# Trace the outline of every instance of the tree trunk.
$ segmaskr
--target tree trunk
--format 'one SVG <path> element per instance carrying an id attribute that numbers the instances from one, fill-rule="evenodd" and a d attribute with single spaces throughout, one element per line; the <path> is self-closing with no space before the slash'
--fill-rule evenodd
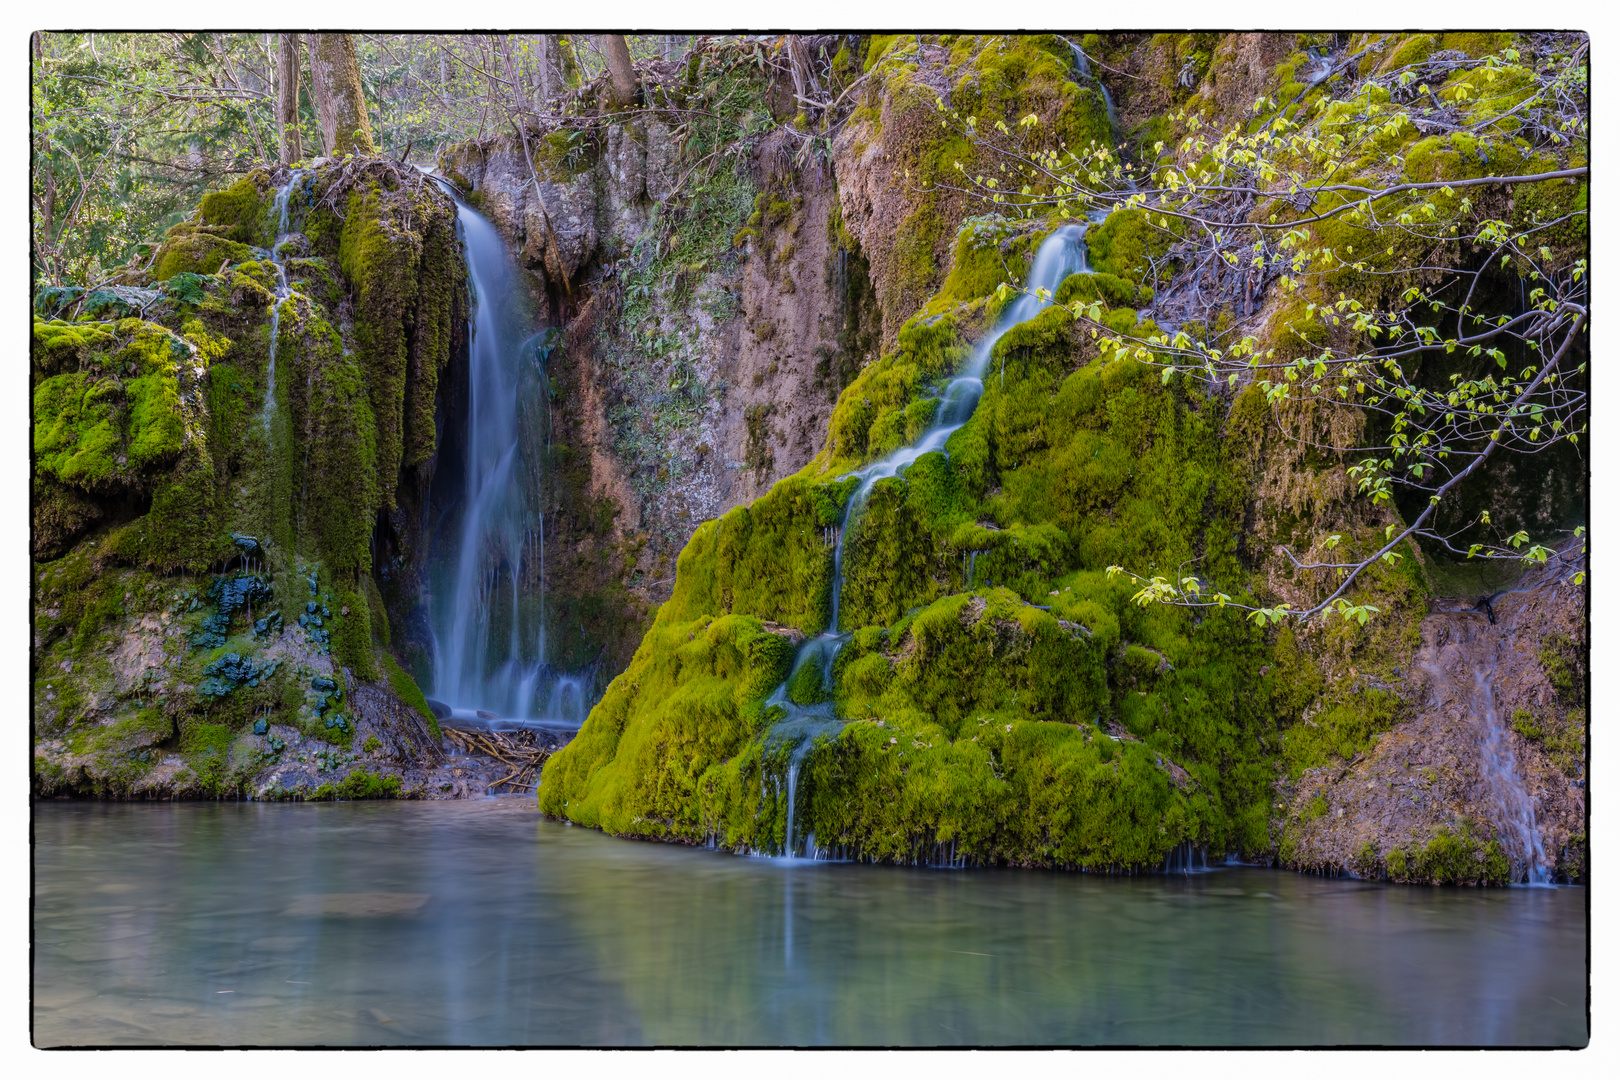
<path id="1" fill-rule="evenodd" d="M 348 154 L 359 156 L 377 156 L 366 111 L 355 44 L 351 34 L 316 34 L 309 36 L 310 66 L 312 85 L 317 101 L 323 135 L 330 156 L 340 158 Z"/>
<path id="2" fill-rule="evenodd" d="M 540 35 L 537 48 L 540 83 L 540 97 L 542 102 L 549 102 L 561 92 L 561 59 L 557 35 Z"/>
<path id="3" fill-rule="evenodd" d="M 280 142 L 280 162 L 289 165 L 303 158 L 298 105 L 300 77 L 299 34 L 279 34 L 277 69 L 278 92 L 277 113 Z"/>
<path id="4" fill-rule="evenodd" d="M 600 44 L 608 65 L 612 88 L 613 109 L 624 109 L 635 102 L 637 82 L 625 35 L 600 35 Z"/>

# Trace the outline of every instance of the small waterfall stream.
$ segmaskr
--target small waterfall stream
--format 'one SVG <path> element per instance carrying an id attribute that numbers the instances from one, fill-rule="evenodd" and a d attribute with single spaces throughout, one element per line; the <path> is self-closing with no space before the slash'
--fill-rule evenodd
<path id="1" fill-rule="evenodd" d="M 1053 302 L 1035 295 L 1037 289 L 1052 295 L 1070 274 L 1088 271 L 1083 225 L 1069 224 L 1054 230 L 1040 245 L 1021 294 L 1005 308 L 993 329 L 975 347 L 962 371 L 946 385 L 932 425 L 911 445 L 846 476 L 859 476 L 861 481 L 846 503 L 834 550 L 830 629 L 801 646 L 788 679 L 767 699 L 767 707 L 781 707 L 787 715 L 772 728 L 770 739 L 794 744 L 788 767 L 787 814 L 784 855 L 795 858 L 799 845 L 794 828 L 798 777 L 817 735 L 834 733 L 842 726 L 833 703 L 833 663 L 849 634 L 839 631 L 845 543 L 874 485 L 880 480 L 899 475 L 916 460 L 929 452 L 945 452 L 946 441 L 971 418 L 983 393 L 983 382 L 995 344 L 1012 328 L 1038 315 Z M 800 671 L 808 665 L 819 666 L 819 695 L 815 703 L 794 702 L 789 689 L 806 681 Z"/>
<path id="2" fill-rule="evenodd" d="M 1092 72 L 1088 57 L 1082 49 L 1073 42 L 1069 42 L 1079 73 L 1086 79 L 1095 83 L 1103 96 L 1106 112 L 1114 136 L 1117 140 L 1120 133 L 1120 124 L 1117 111 L 1109 90 L 1105 83 Z"/>
<path id="3" fill-rule="evenodd" d="M 1478 723 L 1479 778 L 1488 803 L 1495 805 L 1492 819 L 1512 867 L 1512 881 L 1535 885 L 1551 884 L 1554 859 L 1547 854 L 1537 816 L 1536 798 L 1528 789 L 1509 725 L 1501 714 L 1494 677 L 1504 649 L 1515 648 L 1516 627 L 1524 608 L 1516 604 L 1493 608 L 1491 604 L 1505 598 L 1533 593 L 1546 584 L 1545 580 L 1530 586 L 1504 590 L 1482 600 L 1483 610 L 1449 611 L 1429 617 L 1457 619 L 1437 650 L 1421 656 L 1416 665 L 1429 676 L 1434 705 L 1440 709 L 1450 704 Z"/>
<path id="4" fill-rule="evenodd" d="M 1533 801 L 1522 780 L 1511 738 L 1499 715 L 1490 670 L 1478 667 L 1473 671 L 1474 706 L 1486 730 L 1485 739 L 1481 746 L 1481 768 L 1484 779 L 1501 811 L 1503 825 L 1509 834 L 1510 855 L 1517 875 L 1530 884 L 1546 884 L 1550 882 L 1549 860 L 1544 852 Z"/>
<path id="5" fill-rule="evenodd" d="M 267 437 L 271 435 L 275 403 L 276 364 L 282 305 L 295 294 L 288 284 L 283 249 L 290 238 L 289 221 L 289 204 L 291 196 L 303 176 L 303 170 L 291 170 L 288 181 L 278 189 L 272 205 L 277 224 L 277 234 L 267 254 L 277 276 L 277 286 L 271 318 L 271 328 L 268 352 L 266 393 L 261 413 L 261 422 Z"/>
<path id="6" fill-rule="evenodd" d="M 542 336 L 531 331 L 528 302 L 503 238 L 490 222 L 467 205 L 449 185 L 440 185 L 454 199 L 473 303 L 470 323 L 464 459 L 461 491 L 454 511 L 460 514 L 445 582 L 427 598 L 434 639 L 434 697 L 449 705 L 454 715 L 578 728 L 585 715 L 588 689 L 583 679 L 549 667 L 544 585 L 544 512 L 532 506 L 535 472 L 544 466 L 525 455 L 523 402 L 540 391 L 533 380 L 544 377 L 542 351 L 535 348 Z M 525 595 L 524 583 L 533 583 L 534 596 Z"/>

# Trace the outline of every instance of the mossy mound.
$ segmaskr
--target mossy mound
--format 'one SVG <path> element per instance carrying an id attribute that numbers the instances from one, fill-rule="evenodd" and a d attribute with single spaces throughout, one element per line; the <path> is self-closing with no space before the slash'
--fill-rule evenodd
<path id="1" fill-rule="evenodd" d="M 933 858 L 942 843 L 968 862 L 1120 869 L 1154 866 L 1179 842 L 1261 854 L 1271 847 L 1267 813 L 1282 730 L 1321 694 L 1312 666 L 1278 663 L 1279 637 L 1239 618 L 1133 604 L 1136 587 L 1104 572 L 1114 564 L 1185 570 L 1224 584 L 1251 581 L 1241 539 L 1268 408 L 1257 392 L 1221 395 L 1190 378 L 1105 353 L 1058 307 L 1006 333 L 993 349 L 978 410 L 945 447 L 873 486 L 851 520 L 845 514 L 856 479 L 842 474 L 915 439 L 932 419 L 937 391 L 966 355 L 970 335 L 983 325 L 995 275 L 952 272 L 953 296 L 936 298 L 842 394 L 823 455 L 753 504 L 700 527 L 680 558 L 675 591 L 628 672 L 615 682 L 576 740 L 548 763 L 538 797 L 546 812 L 626 834 L 776 852 L 787 842 L 788 790 L 795 791 L 795 835 L 864 858 L 905 862 Z M 832 710 L 840 719 L 813 741 L 764 702 L 786 673 L 702 671 L 703 704 L 671 672 L 698 630 L 742 617 L 780 622 L 812 635 L 828 625 L 838 528 L 844 529 L 839 628 L 847 634 L 826 685 L 810 663 L 786 689 L 790 703 Z M 1138 299 L 1140 286 L 1113 274 L 1080 275 L 1064 288 L 1112 302 Z M 1399 575 L 1375 581 L 1396 603 L 1422 583 Z M 1109 314 L 1142 333 L 1133 309 Z"/>
<path id="2" fill-rule="evenodd" d="M 548 763 L 540 797 L 542 810 L 621 834 L 700 841 L 712 830 L 705 827 L 701 796 L 735 755 L 767 724 L 762 699 L 786 676 L 793 650 L 786 638 L 767 632 L 759 620 L 742 614 L 680 622 L 665 621 L 661 615 L 624 674 L 616 678 L 571 746 L 582 748 Z M 629 764 L 629 768 L 599 769 L 604 759 Z"/>
<path id="3" fill-rule="evenodd" d="M 35 383 L 33 397 L 35 428 L 33 447 L 38 475 L 92 494 L 129 491 L 150 483 L 154 475 L 177 458 L 187 437 L 186 420 L 179 399 L 181 364 L 191 361 L 195 346 L 163 327 L 129 319 L 116 324 L 113 334 L 99 327 L 87 333 L 59 324 L 36 323 L 34 337 L 40 361 L 37 366 L 45 371 L 61 370 L 73 356 L 79 369 L 47 376 Z"/>
<path id="4" fill-rule="evenodd" d="M 113 795 L 152 790 L 209 795 L 239 790 L 268 760 L 262 738 L 251 753 L 235 744 L 254 722 L 283 724 L 332 747 L 353 741 L 354 715 L 306 688 L 310 678 L 386 680 L 393 695 L 427 713 L 419 688 L 384 652 L 394 639 L 373 575 L 372 541 L 379 517 L 398 507 L 400 490 L 425 491 L 438 446 L 434 415 L 440 373 L 451 360 L 453 326 L 466 307 L 452 203 L 429 183 L 379 161 L 309 171 L 290 199 L 287 278 L 292 294 L 277 300 L 279 276 L 261 245 L 272 241 L 274 191 L 289 175 L 257 170 L 230 189 L 204 198 L 195 217 L 172 230 L 151 271 L 163 288 L 141 292 L 145 317 L 35 321 L 32 345 L 37 638 L 49 680 L 36 683 L 37 735 L 49 745 L 39 776 L 46 788 Z M 172 734 L 132 750 L 117 732 L 156 708 Z"/>

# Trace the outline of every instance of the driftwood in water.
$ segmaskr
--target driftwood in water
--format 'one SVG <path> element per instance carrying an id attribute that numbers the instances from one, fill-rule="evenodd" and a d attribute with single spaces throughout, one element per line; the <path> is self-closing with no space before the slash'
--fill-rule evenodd
<path id="1" fill-rule="evenodd" d="M 494 758 L 514 771 L 489 786 L 493 789 L 505 784 L 513 791 L 535 789 L 537 772 L 554 751 L 554 747 L 541 745 L 533 730 L 509 731 L 475 730 L 445 727 L 444 734 L 466 753 L 477 754 Z"/>

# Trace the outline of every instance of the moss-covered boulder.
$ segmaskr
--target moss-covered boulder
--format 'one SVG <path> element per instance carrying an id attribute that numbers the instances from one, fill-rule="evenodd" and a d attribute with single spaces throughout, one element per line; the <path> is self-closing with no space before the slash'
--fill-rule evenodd
<path id="1" fill-rule="evenodd" d="M 1268 849 L 1269 736 L 1279 681 L 1266 676 L 1270 647 L 1256 626 L 1133 604 L 1134 587 L 1104 573 L 1111 563 L 1169 566 L 1200 559 L 1200 572 L 1243 578 L 1238 542 L 1245 502 L 1246 427 L 1226 424 L 1227 401 L 1133 360 L 1105 355 L 1057 308 L 1006 334 L 994 349 L 979 409 L 945 447 L 871 487 L 853 510 L 854 469 L 915 439 L 933 418 L 937 395 L 985 321 L 995 276 L 950 275 L 958 294 L 905 325 L 893 348 L 843 392 L 823 455 L 755 503 L 699 528 L 680 559 L 675 592 L 627 673 L 616 680 L 577 738 L 547 766 L 538 796 L 545 811 L 618 832 L 776 852 L 787 842 L 788 794 L 794 796 L 795 845 L 806 836 L 860 857 L 898 861 L 932 858 L 944 843 L 965 861 L 1117 868 L 1151 865 L 1188 840 L 1222 851 Z M 645 673 L 677 671 L 698 630 L 747 616 L 815 635 L 829 624 L 838 548 L 842 549 L 838 626 L 843 636 L 826 683 L 810 663 L 784 692 L 788 702 L 837 719 L 810 728 L 766 701 L 786 676 L 704 670 L 701 706 L 678 679 Z M 1100 286 L 1136 297 L 1136 286 L 1115 279 Z"/>
<path id="2" fill-rule="evenodd" d="M 435 422 L 440 372 L 451 362 L 454 326 L 467 306 L 451 201 L 416 173 L 375 161 L 303 172 L 288 197 L 290 235 L 282 250 L 288 293 L 267 250 L 281 224 L 271 220 L 276 193 L 294 174 L 259 170 L 203 200 L 195 216 L 174 229 L 154 260 L 142 318 L 97 318 L 87 305 L 78 321 L 36 319 L 32 342 L 38 671 L 50 673 L 36 682 L 36 777 L 41 790 L 123 795 L 142 793 L 208 794 L 257 789 L 291 738 L 346 754 L 357 730 L 373 723 L 390 746 L 387 715 L 413 706 L 432 724 L 420 691 L 385 651 L 399 642 L 388 622 L 410 626 L 410 607 L 388 609 L 374 580 L 373 537 L 380 515 L 424 497 L 439 447 Z M 377 706 L 356 712 L 310 685 L 376 685 Z M 413 517 L 393 525 L 409 534 Z"/>

